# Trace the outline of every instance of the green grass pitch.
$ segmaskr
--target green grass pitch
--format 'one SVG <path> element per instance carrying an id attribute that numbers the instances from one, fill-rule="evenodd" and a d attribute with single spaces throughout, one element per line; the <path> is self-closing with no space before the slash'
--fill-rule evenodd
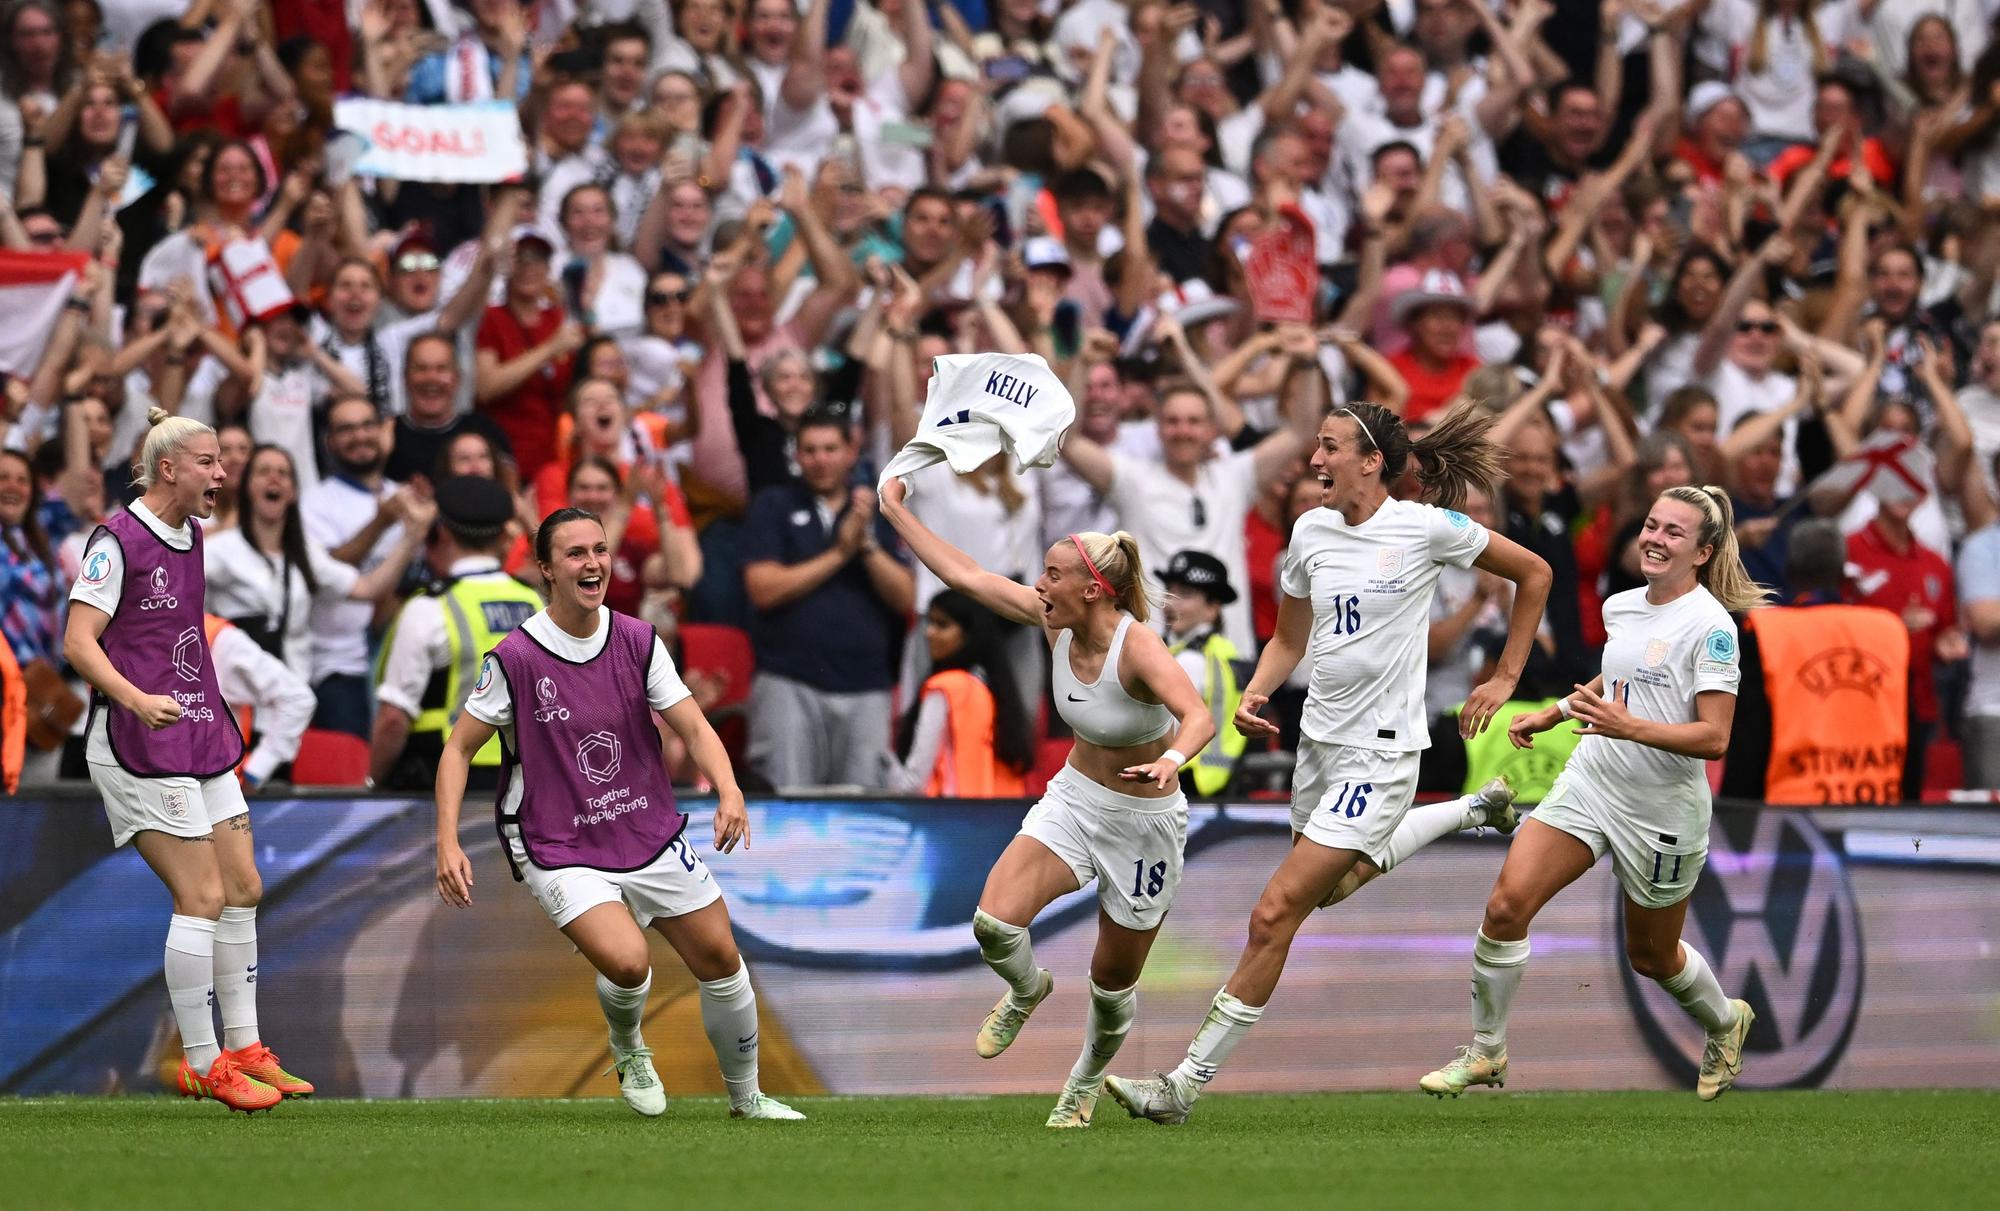
<path id="1" fill-rule="evenodd" d="M 215 1106 L 157 1098 L 0 1100 L 0 1176 L 18 1208 L 165 1208 L 245 1205 L 290 1208 L 619 1208 L 883 1206 L 920 1208 L 1077 1206 L 1134 1207 L 1458 1206 L 1471 1211 L 1550 1205 L 1685 1208 L 1990 1206 L 2000 1173 L 2000 1093 L 1911 1091 L 1736 1093 L 1704 1106 L 1691 1094 L 1474 1094 L 1446 1103 L 1416 1095 L 1210 1096 L 1179 1130 L 1130 1120 L 1107 1097 L 1089 1131 L 1047 1132 L 1040 1124 L 1054 1098 L 803 1098 L 807 1124 L 729 1122 L 719 1099 L 675 1099 L 663 1120 L 641 1120 L 616 1102 L 300 1102 L 246 1119 Z"/>

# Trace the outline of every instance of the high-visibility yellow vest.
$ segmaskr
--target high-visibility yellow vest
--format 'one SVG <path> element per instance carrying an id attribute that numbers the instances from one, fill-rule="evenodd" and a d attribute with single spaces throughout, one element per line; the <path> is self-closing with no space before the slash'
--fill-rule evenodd
<path id="1" fill-rule="evenodd" d="M 419 714 L 411 721 L 410 739 L 440 751 L 478 681 L 482 661 L 504 636 L 519 627 L 543 607 L 541 598 L 531 588 L 497 570 L 489 573 L 476 573 L 430 586 L 417 596 L 435 598 L 443 606 L 449 655 L 444 666 L 435 670 L 421 700 Z M 499 766 L 503 754 L 497 734 L 479 749 L 472 761 L 473 766 Z M 393 646 L 401 613 L 384 639 L 376 671 L 377 685 L 381 681 L 382 663 Z"/>
<path id="2" fill-rule="evenodd" d="M 1219 794 L 1228 783 L 1236 763 L 1246 748 L 1247 740 L 1235 727 L 1233 718 L 1243 696 L 1233 663 L 1238 652 L 1231 641 L 1218 632 L 1205 637 L 1197 650 L 1204 660 L 1205 674 L 1199 687 L 1216 728 L 1216 738 L 1191 760 L 1186 768 L 1192 777 L 1197 795 Z M 1188 648 L 1189 640 L 1170 646 L 1170 652 L 1177 657 Z"/>
<path id="3" fill-rule="evenodd" d="M 1536 735 L 1533 749 L 1515 749 L 1508 737 L 1508 725 L 1518 715 L 1543 709 L 1553 704 L 1554 698 L 1537 701 L 1508 701 L 1499 709 L 1483 733 L 1465 742 L 1467 770 L 1463 794 L 1472 794 L 1497 775 L 1505 775 L 1515 792 L 1517 803 L 1541 803 L 1582 737 L 1577 722 L 1567 719 L 1548 731 Z"/>

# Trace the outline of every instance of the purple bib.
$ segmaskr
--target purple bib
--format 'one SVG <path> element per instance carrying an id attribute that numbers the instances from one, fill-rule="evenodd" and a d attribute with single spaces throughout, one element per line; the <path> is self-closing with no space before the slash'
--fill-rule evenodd
<path id="1" fill-rule="evenodd" d="M 97 708 L 105 711 L 108 737 L 114 757 L 123 769 L 140 776 L 210 778 L 230 771 L 243 759 L 243 740 L 233 714 L 219 689 L 204 629 L 205 577 L 201 526 L 192 524 L 193 545 L 185 553 L 171 548 L 131 511 L 119 512 L 98 528 L 118 543 L 126 568 L 119 603 L 99 641 L 114 667 L 142 692 L 172 696 L 183 707 L 181 719 L 158 730 L 149 729 L 135 714 L 95 694 Z"/>
<path id="2" fill-rule="evenodd" d="M 528 858 L 541 869 L 581 866 L 615 872 L 638 870 L 654 862 L 682 831 L 687 818 L 676 806 L 645 684 L 656 636 L 649 624 L 611 611 L 607 641 L 595 658 L 574 664 L 543 647 L 524 627 L 509 633 L 492 651 L 514 706 L 514 745 L 503 754 L 500 803 L 518 778 L 523 788 L 516 820 Z"/>

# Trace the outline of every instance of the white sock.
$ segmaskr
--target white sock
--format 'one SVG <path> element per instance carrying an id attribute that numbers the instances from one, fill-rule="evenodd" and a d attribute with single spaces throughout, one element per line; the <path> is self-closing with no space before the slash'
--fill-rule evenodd
<path id="1" fill-rule="evenodd" d="M 1480 929 L 1475 946 L 1472 992 L 1475 1052 L 1487 1058 L 1496 1058 L 1504 1054 L 1507 1020 L 1512 998 L 1520 983 L 1530 952 L 1530 943 L 1526 938 L 1516 941 L 1497 941 L 1490 938 Z"/>
<path id="2" fill-rule="evenodd" d="M 1684 965 L 1679 973 L 1659 982 L 1703 1027 L 1709 1035 L 1722 1034 L 1735 1026 L 1737 1014 L 1704 957 L 1693 947 L 1682 942 Z"/>
<path id="3" fill-rule="evenodd" d="M 975 910 L 973 930 L 985 961 L 1009 986 L 1017 1004 L 1026 1004 L 1040 989 L 1040 980 L 1027 927 L 1008 924 L 980 910 Z"/>
<path id="4" fill-rule="evenodd" d="M 1087 1019 L 1086 1043 L 1071 1072 L 1071 1079 L 1077 1081 L 1095 1081 L 1101 1078 L 1125 1039 L 1136 1013 L 1137 985 L 1122 990 L 1110 991 L 1100 988 L 1093 979 L 1090 983 L 1091 1002 Z"/>
<path id="5" fill-rule="evenodd" d="M 632 988 L 618 986 L 600 973 L 596 977 L 596 988 L 600 1006 L 608 1025 L 611 1045 L 618 1052 L 631 1052 L 644 1046 L 641 1031 L 646 1001 L 650 990 L 652 975 L 650 968 L 641 984 Z"/>
<path id="6" fill-rule="evenodd" d="M 1387 844 L 1381 870 L 1386 873 L 1429 844 L 1451 833 L 1480 825 L 1485 819 L 1475 796 L 1465 796 L 1451 801 L 1414 807 L 1406 811 Z"/>
<path id="7" fill-rule="evenodd" d="M 745 963 L 731 976 L 699 984 L 704 1029 L 716 1054 L 733 1109 L 745 1109 L 754 1103 L 758 1094 L 758 1025 L 756 999 Z"/>
<path id="8" fill-rule="evenodd" d="M 213 987 L 217 921 L 175 914 L 171 916 L 164 954 L 164 975 L 187 1063 L 199 1074 L 206 1075 L 219 1053 L 210 1002 Z"/>
<path id="9" fill-rule="evenodd" d="M 259 1040 L 256 1000 L 257 956 L 256 907 L 224 907 L 215 925 L 213 965 L 215 1000 L 222 1024 L 222 1045 L 229 1050 L 243 1049 Z"/>
<path id="10" fill-rule="evenodd" d="M 1237 1044 L 1261 1017 L 1265 1007 L 1249 1005 L 1224 990 L 1217 994 L 1184 1059 L 1169 1077 L 1187 1094 L 1194 1093 L 1211 1080 Z"/>

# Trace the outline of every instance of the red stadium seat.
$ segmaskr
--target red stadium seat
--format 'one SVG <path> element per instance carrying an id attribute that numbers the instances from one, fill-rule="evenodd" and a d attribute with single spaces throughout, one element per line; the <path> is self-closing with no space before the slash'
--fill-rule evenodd
<path id="1" fill-rule="evenodd" d="M 682 647 L 681 671 L 683 676 L 698 671 L 718 680 L 724 685 L 722 700 L 710 711 L 710 721 L 724 743 L 734 765 L 742 768 L 747 750 L 747 702 L 755 669 L 754 651 L 746 631 L 720 624 L 685 623 L 679 628 Z"/>
<path id="2" fill-rule="evenodd" d="M 1062 769 L 1073 743 L 1070 737 L 1046 738 L 1039 743 L 1036 763 L 1025 779 L 1025 792 L 1027 797 L 1038 798 L 1043 794 L 1049 781 Z"/>
<path id="3" fill-rule="evenodd" d="M 292 764 L 292 783 L 298 786 L 356 787 L 365 784 L 369 772 L 370 747 L 367 742 L 347 733 L 320 729 L 309 729 L 303 734 L 299 751 Z"/>

